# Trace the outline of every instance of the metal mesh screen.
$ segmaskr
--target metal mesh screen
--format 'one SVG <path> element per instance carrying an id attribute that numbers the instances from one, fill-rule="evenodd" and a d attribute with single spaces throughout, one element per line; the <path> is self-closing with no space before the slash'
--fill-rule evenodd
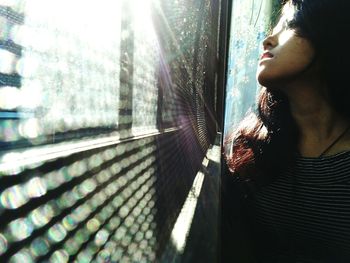
<path id="1" fill-rule="evenodd" d="M 0 262 L 138 262 L 171 261 L 179 250 L 172 243 L 171 232 L 208 147 L 216 131 L 216 104 L 217 45 L 219 12 L 218 1 L 202 0 L 192 1 L 184 0 L 170 1 L 132 0 L 72 1 L 20 0 L 12 1 L 0 0 L 0 222 Z"/>

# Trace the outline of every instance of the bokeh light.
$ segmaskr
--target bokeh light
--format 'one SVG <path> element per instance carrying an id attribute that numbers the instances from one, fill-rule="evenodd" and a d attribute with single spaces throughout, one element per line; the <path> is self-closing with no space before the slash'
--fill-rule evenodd
<path id="1" fill-rule="evenodd" d="M 204 23 L 200 29 L 197 41 L 204 44 L 196 56 L 194 47 L 196 27 L 202 14 L 193 1 L 131 0 L 72 1 L 20 0 L 0 0 L 0 147 L 0 217 L 2 224 L 0 231 L 0 262 L 155 262 L 157 254 L 170 234 L 176 216 L 192 182 L 197 160 L 208 142 L 204 128 L 205 122 L 202 111 L 204 104 L 202 90 L 205 78 L 206 52 L 210 25 Z M 168 12 L 168 17 L 164 16 L 163 9 Z"/>

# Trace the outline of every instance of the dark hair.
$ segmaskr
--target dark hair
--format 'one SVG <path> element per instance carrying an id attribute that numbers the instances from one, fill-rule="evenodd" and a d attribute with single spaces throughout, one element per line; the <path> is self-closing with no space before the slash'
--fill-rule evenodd
<path id="1" fill-rule="evenodd" d="M 247 181 L 253 179 L 259 185 L 270 182 L 285 167 L 292 164 L 295 159 L 299 137 L 298 128 L 291 114 L 287 97 L 281 92 L 275 89 L 271 90 L 262 87 L 258 99 L 258 104 L 256 112 L 249 114 L 240 124 L 237 130 L 225 140 L 225 147 L 229 149 L 226 155 L 226 161 L 231 172 L 246 176 Z M 309 40 L 313 46 L 317 57 L 322 63 L 321 71 L 327 85 L 330 102 L 336 111 L 347 118 L 350 118 L 350 109 L 348 105 L 350 98 L 350 88 L 346 84 L 350 76 L 349 65 L 350 57 L 345 37 L 350 34 L 350 18 L 349 14 L 350 6 L 350 0 L 291 0 L 283 2 L 295 5 L 295 16 L 289 23 L 289 27 L 294 28 L 298 35 Z"/>

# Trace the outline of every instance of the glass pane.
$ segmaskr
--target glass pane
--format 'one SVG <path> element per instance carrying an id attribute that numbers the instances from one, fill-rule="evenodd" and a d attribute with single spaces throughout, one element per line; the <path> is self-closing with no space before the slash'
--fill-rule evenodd
<path id="1" fill-rule="evenodd" d="M 270 23 L 271 8 L 272 0 L 265 1 L 263 0 L 258 1 L 250 0 L 238 0 L 233 2 L 231 22 L 231 36 L 229 46 L 228 77 L 226 91 L 225 134 L 243 118 L 250 107 L 255 103 L 258 87 L 255 75 L 259 56 L 262 50 L 262 41 L 265 37 L 265 33 Z"/>

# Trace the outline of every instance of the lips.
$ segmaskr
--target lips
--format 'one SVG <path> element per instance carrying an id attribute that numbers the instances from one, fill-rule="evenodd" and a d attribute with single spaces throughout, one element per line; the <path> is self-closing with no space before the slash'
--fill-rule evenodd
<path id="1" fill-rule="evenodd" d="M 272 58 L 273 56 L 273 54 L 269 52 L 264 52 L 261 57 L 260 59 L 262 60 L 263 59 L 268 58 Z"/>

